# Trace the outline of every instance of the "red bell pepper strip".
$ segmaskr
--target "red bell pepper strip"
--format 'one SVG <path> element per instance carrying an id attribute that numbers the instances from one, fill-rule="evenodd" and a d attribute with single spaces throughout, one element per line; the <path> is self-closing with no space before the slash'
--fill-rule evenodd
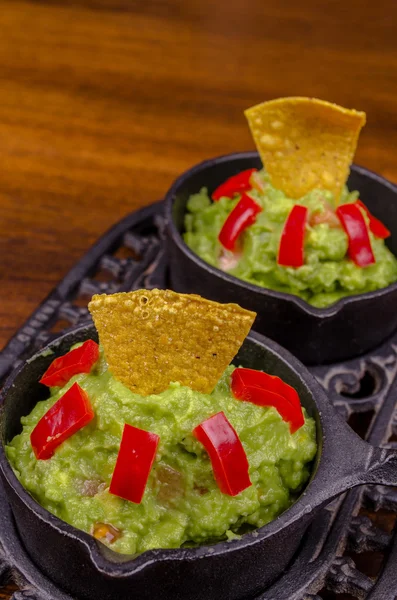
<path id="1" fill-rule="evenodd" d="M 36 458 L 44 460 L 51 458 L 56 448 L 75 433 L 90 422 L 94 417 L 94 413 L 87 393 L 75 382 L 45 414 L 39 421 L 33 430 L 30 437 L 31 444 Z"/>
<path id="2" fill-rule="evenodd" d="M 366 214 L 369 219 L 369 227 L 372 233 L 377 237 L 381 239 L 385 239 L 390 237 L 391 233 L 389 229 L 378 219 L 374 216 L 372 214 L 369 210 L 361 200 L 357 200 L 355 204 L 359 206 Z"/>
<path id="3" fill-rule="evenodd" d="M 301 267 L 304 263 L 304 238 L 308 211 L 307 207 L 299 205 L 295 205 L 292 209 L 285 223 L 280 240 L 279 248 L 278 252 L 277 263 L 282 266 L 293 267 Z"/>
<path id="4" fill-rule="evenodd" d="M 49 387 L 58 386 L 63 386 L 73 376 L 80 373 L 89 373 L 92 367 L 98 359 L 99 355 L 99 345 L 92 340 L 86 340 L 81 346 L 54 360 L 50 365 L 40 380 L 41 383 Z"/>
<path id="5" fill-rule="evenodd" d="M 245 489 L 250 487 L 251 483 L 248 472 L 249 466 L 245 452 L 237 433 L 232 426 L 223 412 L 219 412 L 204 421 L 193 430 L 193 435 L 202 443 L 209 455 L 212 465 L 215 478 L 222 493 L 235 496 Z"/>
<path id="6" fill-rule="evenodd" d="M 233 198 L 234 195 L 239 194 L 252 189 L 252 185 L 250 179 L 252 173 L 257 171 L 257 169 L 254 168 L 243 171 L 229 178 L 214 190 L 212 194 L 212 200 L 217 201 L 222 197 Z"/>
<path id="7" fill-rule="evenodd" d="M 273 406 L 279 413 L 283 420 L 289 423 L 291 433 L 295 433 L 305 423 L 300 401 L 296 390 L 277 377 L 258 371 L 250 369 L 238 368 L 233 371 L 231 387 L 233 394 L 237 399 L 248 401 L 261 406 Z"/>
<path id="8" fill-rule="evenodd" d="M 236 242 L 241 233 L 249 226 L 253 224 L 256 220 L 256 215 L 263 210 L 251 197 L 244 193 L 237 204 L 227 217 L 219 234 L 218 238 L 221 244 L 228 250 L 233 251 L 235 248 Z"/>
<path id="9" fill-rule="evenodd" d="M 259 406 L 270 407 L 274 407 L 285 422 L 289 423 L 290 430 L 291 434 L 295 433 L 304 423 L 303 417 L 289 401 L 284 396 L 260 387 L 246 385 L 244 391 L 243 397 L 237 399 L 250 402 Z"/>
<path id="10" fill-rule="evenodd" d="M 156 454 L 157 448 L 160 438 L 157 434 L 143 430 L 125 423 L 119 451 L 109 490 L 113 494 L 120 497 L 137 504 L 141 502 Z"/>
<path id="11" fill-rule="evenodd" d="M 345 204 L 339 206 L 336 211 L 347 234 L 349 239 L 348 254 L 351 259 L 357 266 L 362 267 L 368 266 L 375 263 L 375 258 L 371 246 L 367 225 L 360 209 L 356 204 Z"/>
<path id="12" fill-rule="evenodd" d="M 296 390 L 280 378 L 261 371 L 241 367 L 234 370 L 232 376 L 232 386 L 235 385 L 237 390 L 247 385 L 255 386 L 264 388 L 284 396 L 289 400 L 291 404 L 301 409 L 301 405 L 299 396 Z M 234 391 L 233 386 L 231 391 Z"/>

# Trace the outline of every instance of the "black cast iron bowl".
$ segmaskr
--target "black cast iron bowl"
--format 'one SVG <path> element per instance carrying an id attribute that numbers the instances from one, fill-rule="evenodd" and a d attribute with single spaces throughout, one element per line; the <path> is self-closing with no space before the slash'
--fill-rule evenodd
<path id="1" fill-rule="evenodd" d="M 68 525 L 42 508 L 21 486 L 5 456 L 4 445 L 21 430 L 20 419 L 31 411 L 36 402 L 48 396 L 48 390 L 37 381 L 54 358 L 67 352 L 72 344 L 88 338 L 97 339 L 93 325 L 86 325 L 69 331 L 48 346 L 55 354 L 40 351 L 10 376 L 1 394 L 1 424 L 0 471 L 20 536 L 31 558 L 47 576 L 75 597 L 90 600 L 124 600 L 135 598 L 142 600 L 232 600 L 250 597 L 270 584 L 289 563 L 299 545 L 305 530 L 319 508 L 341 492 L 364 483 L 397 485 L 397 452 L 373 447 L 360 439 L 335 413 L 321 387 L 302 364 L 276 343 L 255 333 L 248 336 L 234 362 L 239 365 L 264 370 L 280 377 L 296 388 L 309 414 L 315 418 L 317 427 L 318 451 L 310 482 L 294 505 L 271 523 L 237 540 L 193 548 L 148 551 L 133 559 L 115 553 L 87 534 Z"/>
<path id="2" fill-rule="evenodd" d="M 376 346 L 390 335 L 397 327 L 397 283 L 376 291 L 347 297 L 324 309 L 315 308 L 296 296 L 267 289 L 245 282 L 208 264 L 196 255 L 185 243 L 182 237 L 187 200 L 191 194 L 196 193 L 203 187 L 207 187 L 210 193 L 221 183 L 234 174 L 251 167 L 262 168 L 261 161 L 256 151 L 232 154 L 208 160 L 188 170 L 177 179 L 166 195 L 166 228 L 171 282 L 172 288 L 179 292 L 196 293 L 220 302 L 234 302 L 258 313 L 254 326 L 256 330 L 280 343 L 306 364 L 321 364 L 340 361 L 357 356 Z M 367 205 L 371 212 L 387 225 L 393 235 L 385 242 L 392 252 L 397 256 L 397 187 L 381 177 L 361 167 L 353 166 L 348 181 L 349 190 L 358 189 L 363 202 Z"/>

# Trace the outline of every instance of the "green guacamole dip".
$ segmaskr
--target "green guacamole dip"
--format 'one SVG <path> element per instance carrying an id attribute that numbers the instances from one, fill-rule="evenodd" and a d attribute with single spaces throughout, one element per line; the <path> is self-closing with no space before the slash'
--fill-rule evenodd
<path id="1" fill-rule="evenodd" d="M 240 195 L 233 199 L 224 198 L 212 203 L 206 188 L 190 197 L 187 204 L 184 239 L 187 245 L 206 262 L 224 270 L 238 278 L 261 287 L 297 295 L 314 306 L 324 308 L 346 296 L 376 290 L 397 281 L 397 259 L 389 250 L 383 241 L 370 234 L 372 248 L 377 262 L 365 268 L 358 267 L 347 256 L 348 238 L 343 228 L 319 222 L 336 208 L 332 192 L 317 188 L 298 200 L 291 199 L 271 185 L 268 175 L 263 170 L 258 173 L 265 188 L 263 193 L 253 189 L 248 193 L 264 209 L 257 216 L 256 223 L 246 229 L 242 235 L 242 243 L 238 259 L 222 247 L 218 240 L 218 235 L 228 215 L 239 201 Z M 305 205 L 309 210 L 309 222 L 305 239 L 305 264 L 297 269 L 277 265 L 277 255 L 279 243 L 284 224 L 294 204 Z M 350 193 L 346 187 L 339 203 L 353 203 L 360 194 L 355 191 Z"/>
<path id="2" fill-rule="evenodd" d="M 216 541 L 235 537 L 241 526 L 252 528 L 263 526 L 290 506 L 309 477 L 310 464 L 316 453 L 315 421 L 305 415 L 305 423 L 293 436 L 275 408 L 265 408 L 234 399 L 230 390 L 230 375 L 235 367 L 229 366 L 211 394 L 200 393 L 174 383 L 163 393 L 144 397 L 133 393 L 111 375 L 102 354 L 91 374 L 76 375 L 62 388 L 53 388 L 49 399 L 38 403 L 29 415 L 22 418 L 23 430 L 6 448 L 8 458 L 21 483 L 41 505 L 71 525 L 90 533 L 96 523 L 108 524 L 120 531 L 121 535 L 113 544 L 103 539 L 112 549 L 122 553 L 135 554 L 153 548 L 174 548 L 186 544 Z M 222 410 L 238 433 L 246 452 L 250 467 L 251 486 L 234 497 L 223 494 L 214 479 L 211 463 L 205 449 L 192 435 L 192 431 L 200 422 Z M 120 444 L 124 422 L 157 434 L 161 437 L 156 457 L 141 504 L 134 504 L 109 493 L 109 486 Z M 30 435 L 37 422 L 75 381 L 88 393 L 95 415 L 94 420 L 59 446 L 52 458 L 45 460 L 36 460 L 30 442 Z"/>

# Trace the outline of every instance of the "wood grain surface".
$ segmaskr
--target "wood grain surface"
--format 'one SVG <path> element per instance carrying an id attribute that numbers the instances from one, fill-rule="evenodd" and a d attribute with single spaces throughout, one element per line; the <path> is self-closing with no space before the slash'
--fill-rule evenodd
<path id="1" fill-rule="evenodd" d="M 109 226 L 128 213 L 161 198 L 176 176 L 198 161 L 221 154 L 254 148 L 242 110 L 263 100 L 286 95 L 314 96 L 367 112 L 368 122 L 361 136 L 355 161 L 397 182 L 397 37 L 396 33 L 397 3 L 393 0 L 379 0 L 370 3 L 359 0 L 316 0 L 271 2 L 267 0 L 43 0 L 30 1 L 1 0 L 0 15 L 0 348 L 73 264 Z"/>
<path id="2" fill-rule="evenodd" d="M 0 16 L 0 284 L 0 348 L 51 289 L 102 232 L 125 214 L 162 197 L 174 178 L 185 169 L 204 158 L 254 147 L 243 113 L 244 108 L 264 100 L 285 95 L 311 95 L 367 111 L 368 123 L 362 133 L 355 161 L 397 182 L 397 76 L 397 39 L 395 25 L 397 3 L 391 0 L 366 3 L 359 0 L 307 0 L 304 4 L 291 0 L 275 3 L 264 0 L 167 0 L 86 0 L 18 2 L 2 0 Z"/>

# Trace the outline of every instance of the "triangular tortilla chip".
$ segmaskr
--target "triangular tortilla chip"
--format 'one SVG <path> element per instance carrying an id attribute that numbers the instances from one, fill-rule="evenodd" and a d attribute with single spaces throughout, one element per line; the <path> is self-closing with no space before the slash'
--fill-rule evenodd
<path id="1" fill-rule="evenodd" d="M 328 102 L 310 98 L 291 97 L 272 100 L 249 108 L 245 112 L 252 134 L 264 166 L 270 177 L 272 184 L 290 197 L 296 199 L 303 196 L 314 188 L 322 188 L 332 191 L 337 202 L 347 179 L 356 148 L 359 134 L 366 120 L 365 113 L 347 109 Z"/>
<path id="2" fill-rule="evenodd" d="M 204 299 L 197 295 L 179 294 L 169 290 L 154 289 L 108 295 L 95 295 L 89 305 L 110 370 L 114 376 L 131 390 L 142 395 L 147 395 L 164 391 L 173 380 L 200 392 L 211 392 L 225 369 L 230 363 L 250 330 L 256 314 L 233 304 L 221 304 Z"/>

